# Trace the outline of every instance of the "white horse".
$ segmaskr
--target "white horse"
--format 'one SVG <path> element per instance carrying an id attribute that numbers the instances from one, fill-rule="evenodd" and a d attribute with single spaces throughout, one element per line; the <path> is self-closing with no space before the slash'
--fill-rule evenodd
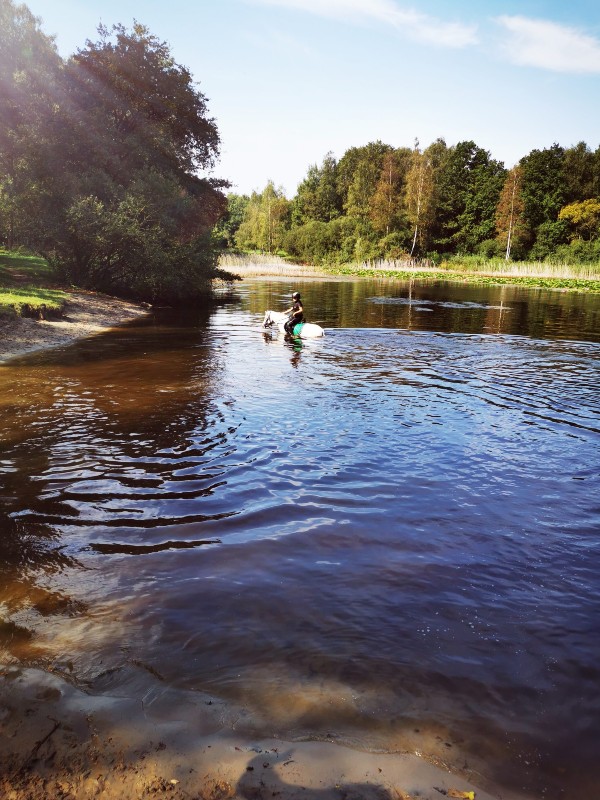
<path id="1" fill-rule="evenodd" d="M 267 310 L 263 320 L 263 327 L 266 328 L 276 325 L 282 330 L 288 319 L 287 315 L 282 312 Z M 297 335 L 301 338 L 316 338 L 324 336 L 325 330 L 320 326 L 313 323 L 303 323 L 301 329 Z"/>

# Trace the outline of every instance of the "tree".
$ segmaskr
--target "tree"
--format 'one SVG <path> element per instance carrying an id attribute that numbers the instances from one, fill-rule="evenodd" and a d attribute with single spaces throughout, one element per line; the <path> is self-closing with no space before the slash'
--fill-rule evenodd
<path id="1" fill-rule="evenodd" d="M 214 229 L 214 235 L 217 240 L 220 240 L 220 245 L 229 248 L 235 247 L 235 236 L 244 219 L 245 211 L 250 201 L 249 195 L 240 195 L 230 192 L 227 196 L 227 211 Z"/>
<path id="2" fill-rule="evenodd" d="M 253 192 L 248 203 L 245 208 L 242 222 L 239 227 L 235 236 L 236 245 L 241 249 L 260 250 L 264 252 L 272 253 L 282 248 L 285 234 L 289 226 L 291 205 L 285 197 L 283 189 L 276 189 L 272 181 L 269 181 L 261 194 Z"/>
<path id="3" fill-rule="evenodd" d="M 520 165 L 516 165 L 507 174 L 500 196 L 496 210 L 496 225 L 498 242 L 505 248 L 505 260 L 509 260 L 513 249 L 519 255 L 524 255 L 524 245 L 528 238 L 524 218 L 524 205 L 521 192 L 522 176 L 522 169 Z"/>
<path id="4" fill-rule="evenodd" d="M 325 156 L 322 163 L 320 171 L 319 182 L 316 191 L 316 202 L 319 218 L 328 222 L 340 216 L 342 212 L 342 203 L 337 188 L 337 163 L 332 153 L 328 152 Z"/>
<path id="5" fill-rule="evenodd" d="M 292 222 L 296 225 L 301 225 L 309 221 L 313 220 L 326 222 L 339 216 L 341 212 L 341 205 L 336 185 L 337 162 L 330 151 L 324 158 L 320 168 L 315 164 L 310 166 L 305 178 L 298 187 L 292 206 Z"/>
<path id="6" fill-rule="evenodd" d="M 406 176 L 410 164 L 411 152 L 405 148 L 384 153 L 380 176 L 370 203 L 370 219 L 376 231 L 386 236 L 393 230 L 397 230 L 401 227 L 405 227 L 405 221 L 402 202 Z"/>
<path id="7" fill-rule="evenodd" d="M 557 144 L 553 144 L 550 148 L 543 150 L 534 150 L 519 161 L 522 168 L 522 186 L 521 190 L 524 207 L 523 212 L 525 224 L 529 233 L 530 239 L 528 243 L 531 246 L 537 237 L 539 227 L 545 223 L 556 223 L 559 211 L 565 203 L 564 164 L 564 149 Z M 548 238 L 545 230 L 543 250 L 547 247 Z"/>
<path id="8" fill-rule="evenodd" d="M 60 124 L 55 126 L 55 148 L 65 168 L 47 181 L 57 208 L 62 209 L 62 235 L 55 230 L 43 249 L 60 267 L 64 277 L 90 286 L 152 300 L 160 298 L 169 302 L 187 302 L 209 291 L 210 279 L 217 275 L 216 254 L 210 247 L 210 230 L 225 210 L 224 183 L 199 176 L 199 170 L 211 168 L 218 155 L 219 136 L 214 121 L 207 117 L 206 98 L 197 89 L 188 70 L 175 62 L 167 46 L 137 22 L 129 32 L 122 25 L 99 29 L 100 41 L 90 42 L 67 63 L 62 86 Z"/>
<path id="9" fill-rule="evenodd" d="M 567 203 L 575 202 L 591 198 L 600 193 L 600 185 L 596 185 L 594 170 L 594 155 L 585 142 L 581 141 L 576 145 L 565 150 L 563 165 L 564 198 Z"/>
<path id="10" fill-rule="evenodd" d="M 353 147 L 346 151 L 337 166 L 337 189 L 343 208 L 347 215 L 365 219 L 368 217 L 370 199 L 374 192 L 382 169 L 384 154 L 394 149 L 378 140 L 361 147 Z"/>
<path id="11" fill-rule="evenodd" d="M 414 254 L 418 244 L 420 252 L 426 252 L 429 233 L 433 220 L 435 208 L 435 185 L 433 160 L 428 152 L 420 152 L 418 140 L 412 153 L 410 168 L 407 174 L 405 200 L 407 215 L 412 227 L 413 232 L 410 255 Z"/>
<path id="12" fill-rule="evenodd" d="M 320 171 L 316 164 L 309 166 L 307 174 L 303 181 L 298 186 L 296 195 L 293 202 L 292 215 L 293 222 L 297 225 L 301 225 L 311 220 L 321 221 L 319 211 L 317 194 L 320 181 Z"/>
<path id="13" fill-rule="evenodd" d="M 600 200 L 594 199 L 590 199 L 580 202 L 572 203 L 562 208 L 558 216 L 559 220 L 564 220 L 570 223 L 574 230 L 574 234 L 573 238 L 579 238 L 585 241 L 592 241 L 600 236 Z"/>
<path id="14" fill-rule="evenodd" d="M 503 165 L 490 158 L 490 154 L 471 141 L 463 141 L 448 149 L 446 154 L 437 171 L 437 204 L 434 237 L 436 247 L 442 251 L 451 252 L 474 252 L 480 242 L 493 237 L 495 230 L 495 212 L 505 173 Z"/>
<path id="15" fill-rule="evenodd" d="M 0 96 L 2 107 L 0 118 L 0 233 L 11 247 L 18 243 L 29 243 L 39 228 L 37 196 L 35 188 L 43 174 L 44 152 L 51 124 L 57 113 L 55 99 L 62 65 L 53 41 L 41 31 L 39 19 L 33 16 L 25 5 L 17 5 L 11 0 L 0 0 L 0 29 L 2 33 L 2 45 L 0 49 Z"/>
<path id="16" fill-rule="evenodd" d="M 146 167 L 194 176 L 197 171 L 213 166 L 218 153 L 219 139 L 215 121 L 207 117 L 207 99 L 196 87 L 189 70 L 175 62 L 166 43 L 162 42 L 143 25 L 135 22 L 131 31 L 118 24 L 110 29 L 99 26 L 100 39 L 96 42 L 88 41 L 85 49 L 80 49 L 68 64 L 70 110 L 79 123 L 78 130 L 89 143 L 100 145 L 98 153 L 109 159 L 117 180 L 122 176 L 125 183 L 130 172 Z M 93 127 L 103 135 L 98 139 L 88 131 L 95 122 L 102 123 L 104 128 Z M 110 148 L 106 148 L 106 134 L 110 140 Z"/>

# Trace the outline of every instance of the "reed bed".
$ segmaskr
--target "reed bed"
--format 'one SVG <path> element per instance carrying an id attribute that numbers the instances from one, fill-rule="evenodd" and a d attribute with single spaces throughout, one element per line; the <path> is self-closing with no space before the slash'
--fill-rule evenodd
<path id="1" fill-rule="evenodd" d="M 221 268 L 241 277 L 257 277 L 310 278 L 319 277 L 342 278 L 346 276 L 371 277 L 377 273 L 387 278 L 422 280 L 445 280 L 484 284 L 507 284 L 543 288 L 600 293 L 600 264 L 585 264 L 577 265 L 562 263 L 530 262 L 507 262 L 503 259 L 486 259 L 476 256 L 454 259 L 438 264 L 429 259 L 376 259 L 357 263 L 319 268 L 315 266 L 294 264 L 277 255 L 259 254 L 226 253 L 221 255 L 219 262 Z"/>
<path id="2" fill-rule="evenodd" d="M 266 254 L 222 254 L 219 259 L 219 267 L 234 273 L 242 277 L 312 277 L 318 275 L 326 274 L 315 266 L 294 264 L 287 261 L 279 256 Z"/>
<path id="3" fill-rule="evenodd" d="M 577 264 L 537 262 L 507 262 L 503 260 L 492 260 L 475 265 L 467 264 L 463 265 L 450 263 L 446 266 L 450 269 L 462 270 L 494 275 L 551 278 L 581 280 L 600 280 L 600 264 Z"/>
<path id="4" fill-rule="evenodd" d="M 476 257 L 469 257 L 462 260 L 458 259 L 444 262 L 436 266 L 430 259 L 381 259 L 363 262 L 356 267 L 362 269 L 408 272 L 412 271 L 429 272 L 469 273 L 502 277 L 521 277 L 576 280 L 600 280 L 600 264 L 577 264 L 538 262 L 508 262 L 503 259 L 480 259 Z"/>

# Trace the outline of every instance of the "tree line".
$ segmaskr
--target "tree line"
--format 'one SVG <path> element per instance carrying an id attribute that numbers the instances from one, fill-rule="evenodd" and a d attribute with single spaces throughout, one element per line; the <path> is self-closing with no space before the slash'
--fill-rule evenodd
<path id="1" fill-rule="evenodd" d="M 22 245 L 47 257 L 65 282 L 147 300 L 188 301 L 209 290 L 211 278 L 220 275 L 211 230 L 226 208 L 225 182 L 201 177 L 201 173 L 212 168 L 219 154 L 219 136 L 215 121 L 208 116 L 207 103 L 188 70 L 175 61 L 168 46 L 136 22 L 130 31 L 121 25 L 98 28 L 98 41 L 89 41 L 69 59 L 61 59 L 52 39 L 42 32 L 39 21 L 27 7 L 8 0 L 0 0 L 0 101 L 0 243 L 10 248 Z"/>
<path id="2" fill-rule="evenodd" d="M 216 229 L 223 247 L 285 253 L 314 264 L 341 264 L 376 259 L 429 258 L 435 262 L 449 257 L 477 254 L 487 257 L 536 260 L 555 259 L 567 263 L 600 261 L 600 147 L 593 152 L 583 141 L 567 149 L 557 144 L 542 150 L 533 150 L 510 170 L 471 140 L 449 146 L 440 138 L 422 150 L 417 140 L 413 148 L 396 148 L 378 141 L 348 149 L 338 161 L 328 152 L 320 166 L 312 164 L 291 201 L 269 181 L 263 191 L 249 195 L 229 194 L 227 213 Z"/>

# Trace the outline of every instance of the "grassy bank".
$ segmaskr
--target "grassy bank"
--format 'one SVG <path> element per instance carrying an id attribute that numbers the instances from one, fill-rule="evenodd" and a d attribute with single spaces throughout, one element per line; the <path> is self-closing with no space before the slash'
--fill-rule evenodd
<path id="1" fill-rule="evenodd" d="M 59 289 L 51 288 L 52 272 L 46 261 L 39 257 L 0 249 L 0 315 L 34 316 L 40 318 L 59 316 L 68 295 Z"/>

